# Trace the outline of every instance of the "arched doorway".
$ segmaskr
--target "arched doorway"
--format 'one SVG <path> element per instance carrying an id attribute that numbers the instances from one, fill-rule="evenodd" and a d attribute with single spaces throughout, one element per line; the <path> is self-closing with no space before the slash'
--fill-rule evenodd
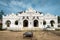
<path id="1" fill-rule="evenodd" d="M 23 23 L 23 27 L 28 27 L 28 20 L 24 20 Z"/>
<path id="2" fill-rule="evenodd" d="M 34 21 L 33 24 L 34 22 L 34 27 L 38 27 L 38 20 L 34 20 Z"/>
<path id="3" fill-rule="evenodd" d="M 7 27 L 10 27 L 11 22 L 12 21 L 8 20 L 6 22 Z"/>
<path id="4" fill-rule="evenodd" d="M 43 22 L 44 28 L 46 24 L 46 21 L 44 19 Z"/>
<path id="5" fill-rule="evenodd" d="M 53 28 L 55 21 L 53 20 L 51 20 L 50 23 Z"/>

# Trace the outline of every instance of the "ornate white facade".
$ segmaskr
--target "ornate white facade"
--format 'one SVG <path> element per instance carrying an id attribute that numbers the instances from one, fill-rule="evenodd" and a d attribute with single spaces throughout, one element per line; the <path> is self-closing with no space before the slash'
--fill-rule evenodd
<path id="1" fill-rule="evenodd" d="M 45 28 L 49 30 L 54 30 L 59 27 L 56 25 L 58 24 L 57 20 L 57 16 L 52 15 L 48 13 L 44 14 L 41 12 L 36 11 L 31 8 L 28 9 L 28 10 L 21 12 L 17 13 L 19 14 L 14 14 L 14 13 L 4 16 L 3 14 L 3 25 L 2 29 L 13 30 L 33 30 L 44 29 Z M 10 25 L 9 22 L 7 23 L 9 24 L 8 26 L 6 22 L 9 21 L 10 21 Z M 51 25 L 51 21 L 53 21 L 53 25 Z M 45 21 L 45 26 L 44 24 Z M 52 26 L 53 26 L 53 27 L 52 28 Z"/>

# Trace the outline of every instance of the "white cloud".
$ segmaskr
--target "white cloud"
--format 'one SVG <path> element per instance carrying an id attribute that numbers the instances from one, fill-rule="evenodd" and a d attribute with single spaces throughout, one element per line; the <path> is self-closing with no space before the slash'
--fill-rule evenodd
<path id="1" fill-rule="evenodd" d="M 31 5 L 30 3 L 26 4 L 22 2 L 16 1 L 11 1 L 9 5 L 12 6 L 18 6 L 23 8 L 27 8 L 32 6 Z"/>

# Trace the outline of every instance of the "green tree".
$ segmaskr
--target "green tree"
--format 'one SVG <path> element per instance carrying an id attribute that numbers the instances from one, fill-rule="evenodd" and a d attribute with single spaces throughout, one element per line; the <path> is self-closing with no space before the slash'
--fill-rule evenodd
<path id="1" fill-rule="evenodd" d="M 0 12 L 0 21 L 2 21 L 2 15 L 4 15 L 4 13 L 2 9 Z M 0 22 L 0 30 L 2 30 L 2 22 Z"/>
<path id="2" fill-rule="evenodd" d="M 0 15 L 0 19 L 2 19 L 2 15 L 4 15 L 3 9 L 2 11 L 1 9 Z"/>

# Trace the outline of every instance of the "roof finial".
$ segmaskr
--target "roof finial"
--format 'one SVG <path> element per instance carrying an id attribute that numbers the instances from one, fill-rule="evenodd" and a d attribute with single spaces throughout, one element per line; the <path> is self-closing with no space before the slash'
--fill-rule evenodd
<path id="1" fill-rule="evenodd" d="M 29 8 L 27 9 L 29 10 L 33 10 L 33 8 L 31 7 Z"/>
<path id="2" fill-rule="evenodd" d="M 30 12 L 35 12 L 35 10 L 31 7 L 29 7 L 27 11 Z"/>

